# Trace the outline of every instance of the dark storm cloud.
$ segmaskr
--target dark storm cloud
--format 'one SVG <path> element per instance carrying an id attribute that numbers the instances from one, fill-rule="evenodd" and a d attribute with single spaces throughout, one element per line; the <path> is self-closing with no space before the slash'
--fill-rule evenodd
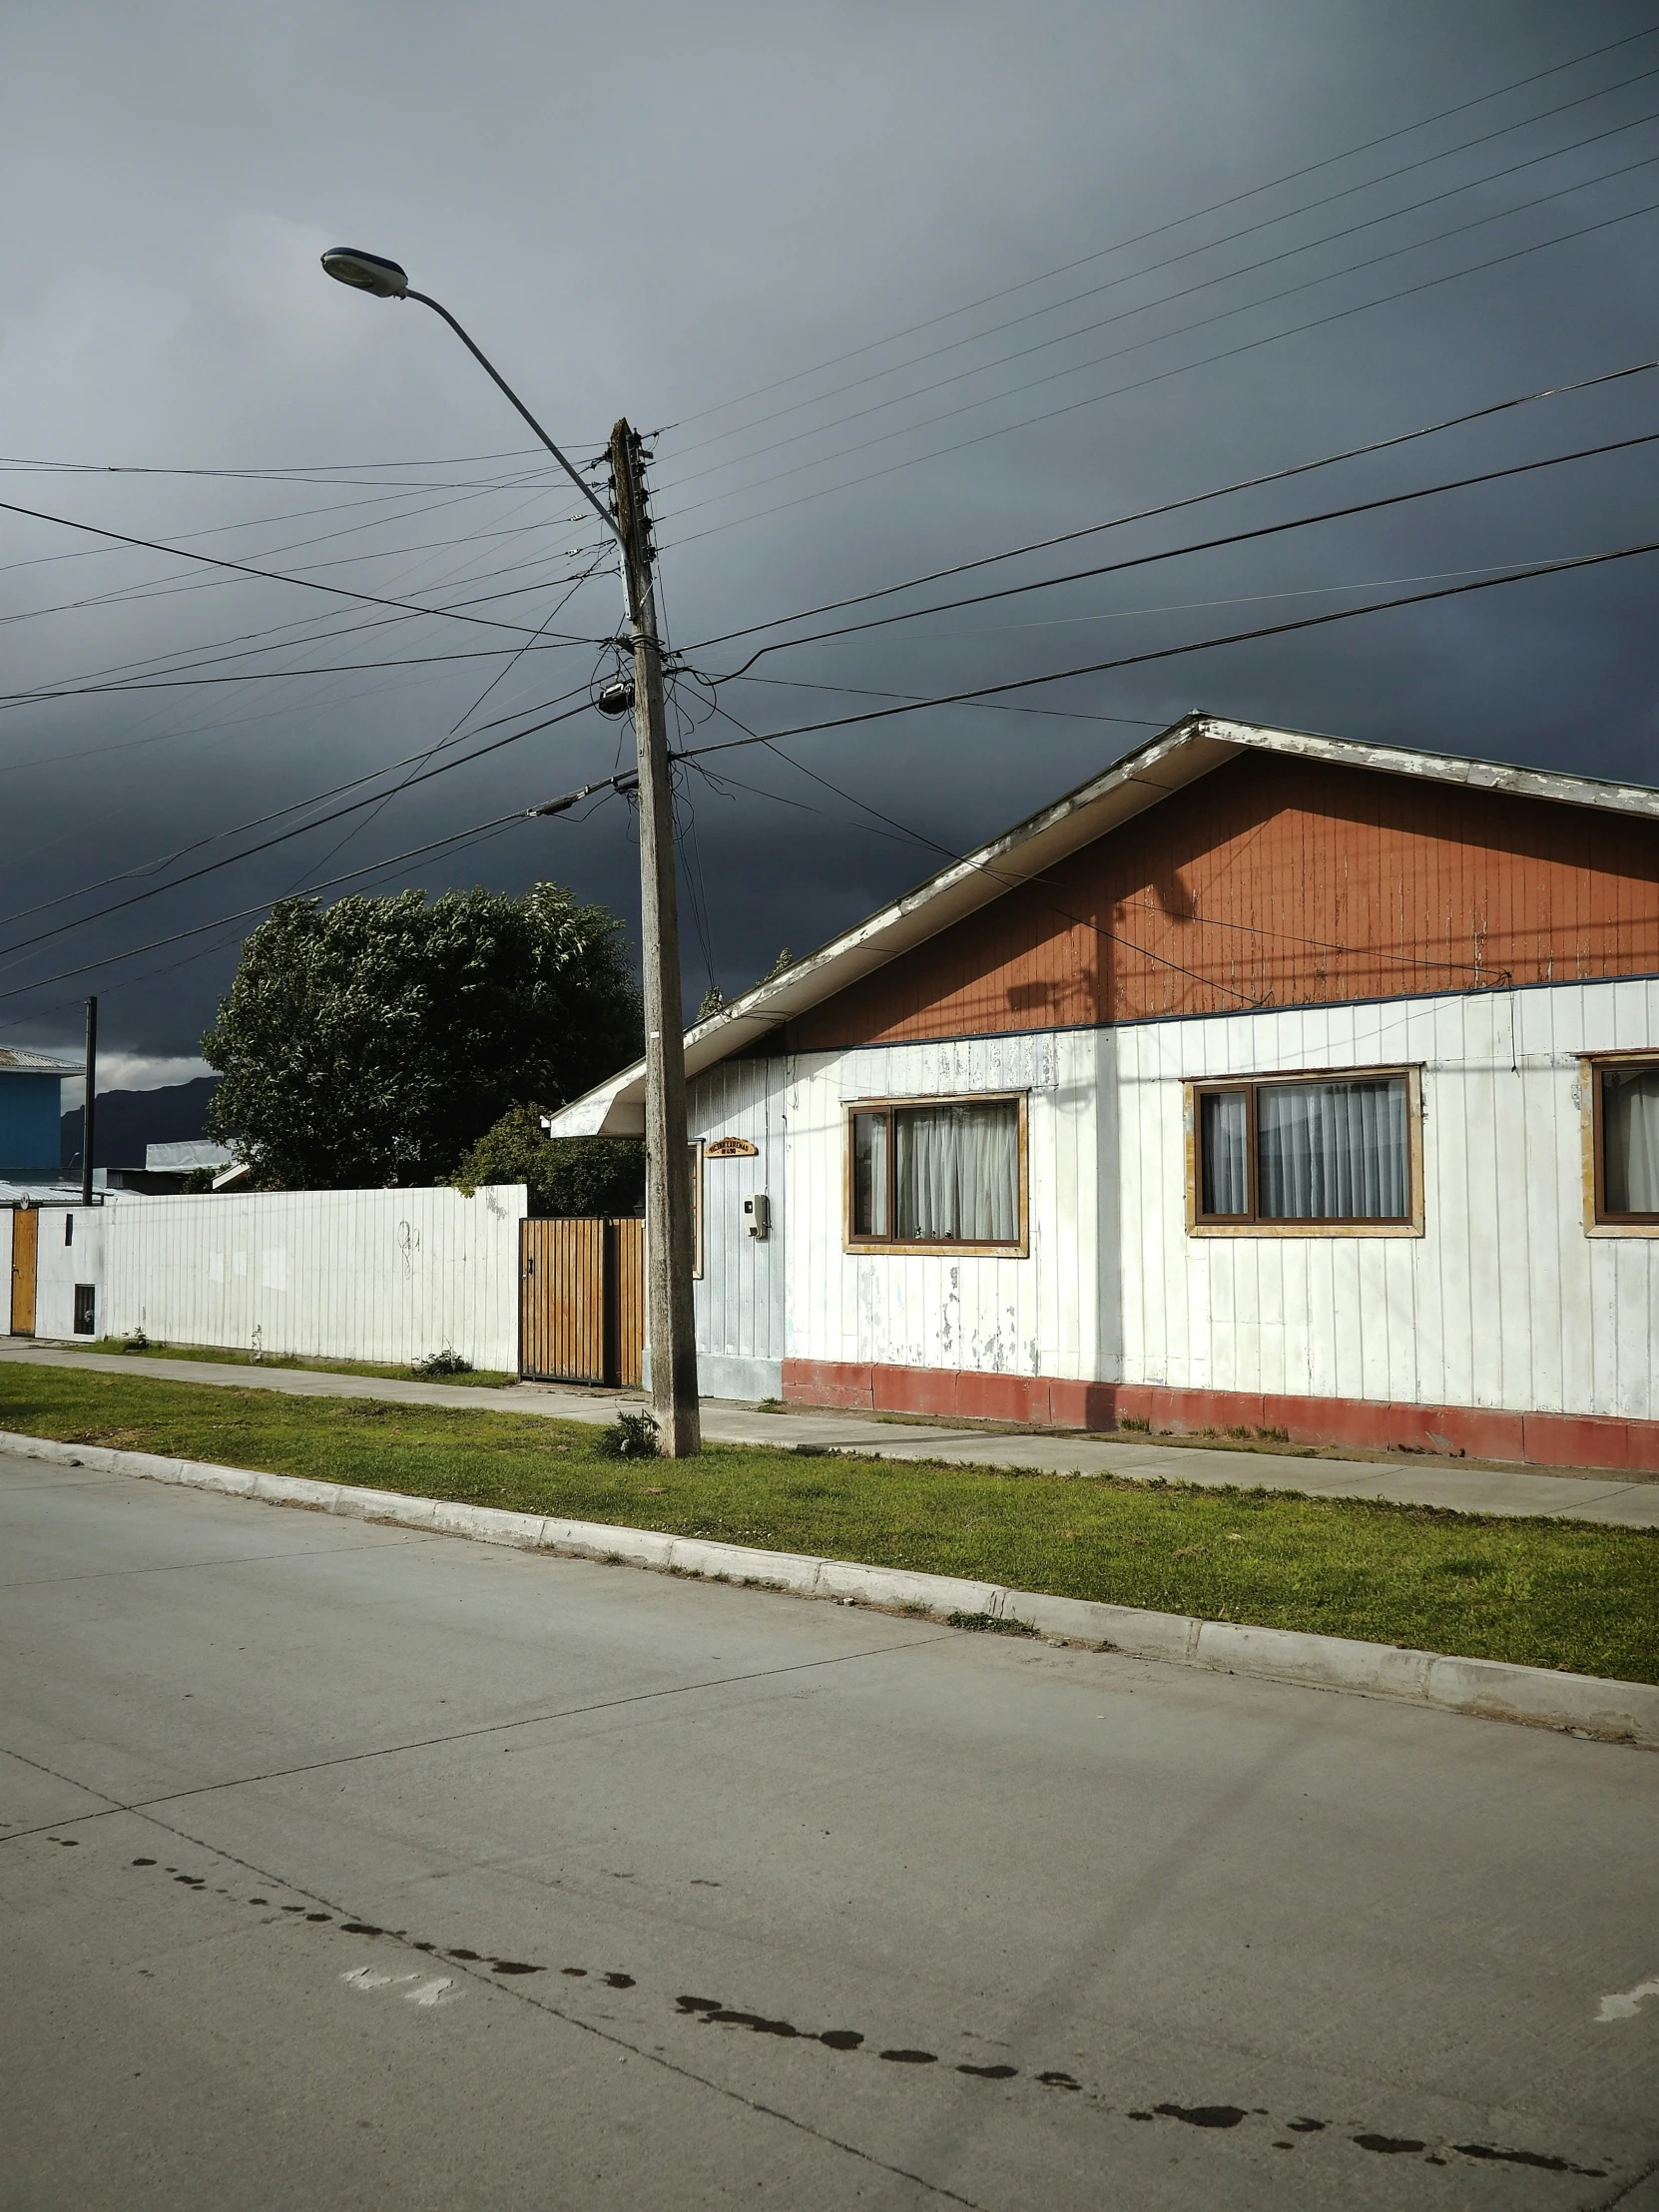
<path id="1" fill-rule="evenodd" d="M 813 7 L 429 8 L 296 2 L 288 7 L 14 7 L 8 15 L 1 172 L 17 223 L 0 246 L 6 454 L 31 460 L 223 471 L 332 464 L 324 483 L 4 471 L 0 497 L 390 598 L 539 587 L 478 611 L 599 640 L 618 625 L 620 590 L 604 570 L 548 619 L 594 542 L 569 490 L 539 471 L 516 420 L 435 318 L 329 286 L 316 255 L 342 239 L 396 255 L 459 313 L 555 431 L 586 458 L 621 410 L 654 429 L 667 616 L 680 643 L 1655 353 L 1651 214 L 1618 221 L 1659 196 L 1658 35 L 1250 199 L 1250 189 L 1646 28 L 1640 7 L 1281 0 Z M 1098 677 L 1028 695 L 1041 714 L 965 706 L 799 742 L 790 750 L 848 799 L 756 748 L 720 757 L 685 790 L 687 989 L 742 985 L 788 941 L 797 952 L 1193 705 L 1296 726 L 1652 779 L 1652 565 L 1632 564 Z M 591 714 L 197 882 L 19 951 L 20 940 L 140 889 L 154 859 L 442 741 L 504 665 L 485 659 L 35 704 L 0 715 L 11 916 L 100 878 L 128 876 L 93 898 L 0 925 L 0 992 L 151 941 L 530 804 L 615 766 L 619 730 Z M 869 693 L 950 692 L 1259 624 L 1514 561 L 1550 560 L 1650 537 L 1655 465 L 1643 451 L 768 658 L 719 702 L 757 731 L 850 711 Z M 261 670 L 490 649 L 491 632 L 228 577 L 7 515 L 0 532 L 8 691 L 65 687 L 119 665 L 261 647 Z M 1102 559 L 1647 430 L 1655 395 L 1641 380 L 1046 557 L 1021 576 Z M 10 1039 L 68 1043 L 81 991 L 101 991 L 106 1035 L 139 1066 L 191 1054 L 248 923 L 0 1001 Z M 632 822 L 616 802 L 376 879 L 513 886 L 546 872 L 634 914 Z M 602 654 L 582 644 L 525 654 L 465 727 L 584 688 Z M 1219 213 L 1042 283 L 1028 280 L 1220 201 Z M 739 734 L 683 687 L 690 743 Z M 401 520 L 370 535 L 376 485 L 397 478 Z M 1383 183 L 1367 181 L 1515 123 L 1525 126 Z M 754 649 L 733 643 L 690 656 L 717 675 Z"/>

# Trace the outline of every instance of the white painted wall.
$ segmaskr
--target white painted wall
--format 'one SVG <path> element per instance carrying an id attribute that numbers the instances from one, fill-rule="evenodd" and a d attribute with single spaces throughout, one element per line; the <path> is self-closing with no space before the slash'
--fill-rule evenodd
<path id="1" fill-rule="evenodd" d="M 126 1335 L 139 1328 L 159 1342 L 262 1350 L 267 1353 L 404 1364 L 449 1346 L 479 1368 L 517 1372 L 518 1225 L 527 1211 L 524 1186 L 480 1189 L 472 1198 L 448 1189 L 124 1197 L 100 1210 L 105 1243 L 99 1333 Z M 47 1305 L 45 1262 L 62 1240 L 61 1215 L 43 1213 L 40 1335 L 69 1336 L 70 1317 Z"/>
<path id="2" fill-rule="evenodd" d="M 1579 1052 L 1659 1046 L 1659 981 L 1632 980 L 1168 1023 L 1101 1033 L 1102 1081 L 1116 1091 L 1125 1129 L 1119 1180 L 1126 1253 L 1121 1333 L 1123 1379 L 1179 1386 L 1659 1418 L 1659 1239 L 1585 1233 Z M 1189 1238 L 1185 1230 L 1182 1082 L 1196 1077 L 1405 1062 L 1423 1066 L 1424 1234 L 1421 1238 Z"/>
<path id="3" fill-rule="evenodd" d="M 37 1337 L 70 1339 L 74 1333 L 74 1286 L 87 1283 L 95 1287 L 95 1335 L 105 1333 L 105 1284 L 108 1223 L 116 1209 L 112 1206 L 91 1208 L 43 1206 L 39 1209 L 35 1332 Z M 65 1223 L 73 1224 L 71 1242 L 65 1243 Z"/>
<path id="4" fill-rule="evenodd" d="M 1586 1234 L 1583 1220 L 1578 1052 L 1659 1047 L 1659 981 L 1636 980 L 1152 1023 L 1111 1029 L 805 1055 L 788 1064 L 786 1349 L 791 1358 L 1043 1375 L 1191 1387 L 1659 1418 L 1659 1238 Z M 1183 1084 L 1193 1078 L 1404 1063 L 1423 1067 L 1425 1220 L 1422 1238 L 1191 1237 L 1186 1230 Z M 1031 1246 L 1029 1259 L 848 1255 L 842 1251 L 843 1103 L 855 1097 L 943 1095 L 1028 1088 Z"/>
<path id="5" fill-rule="evenodd" d="M 788 1247 L 787 1338 L 791 1358 L 1093 1378 L 1099 1372 L 1100 1284 L 1115 1277 L 1115 1252 L 1102 1261 L 1095 1035 L 1090 1032 L 1048 1032 L 1019 1036 L 803 1055 L 789 1063 L 787 1181 L 791 1228 Z M 845 1107 L 856 1098 L 938 1096 L 1020 1090 L 1027 1093 L 1030 1257 L 843 1253 Z"/>
<path id="6" fill-rule="evenodd" d="M 690 1088 L 688 1124 L 691 1134 L 708 1142 L 727 1137 L 746 1139 L 757 1147 L 755 1158 L 703 1159 L 703 1275 L 694 1287 L 701 1390 L 708 1395 L 759 1399 L 781 1395 L 785 1328 L 785 1261 L 787 1226 L 784 1101 L 778 1088 L 784 1062 L 733 1058 L 698 1078 Z M 764 1191 L 772 1204 L 770 1234 L 764 1241 L 749 1238 L 742 1211 L 745 1196 Z"/>

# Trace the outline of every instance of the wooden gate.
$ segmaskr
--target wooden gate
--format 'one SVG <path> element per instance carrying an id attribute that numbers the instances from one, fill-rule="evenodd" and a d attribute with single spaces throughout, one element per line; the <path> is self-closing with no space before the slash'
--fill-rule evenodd
<path id="1" fill-rule="evenodd" d="M 528 1379 L 636 1387 L 641 1382 L 645 1316 L 644 1223 L 636 1218 L 616 1219 L 530 1219 L 520 1225 L 520 1373 Z"/>
<path id="2" fill-rule="evenodd" d="M 12 1212 L 12 1249 L 10 1325 L 12 1335 L 34 1335 L 36 1312 L 39 1214 L 34 1209 L 18 1208 Z"/>

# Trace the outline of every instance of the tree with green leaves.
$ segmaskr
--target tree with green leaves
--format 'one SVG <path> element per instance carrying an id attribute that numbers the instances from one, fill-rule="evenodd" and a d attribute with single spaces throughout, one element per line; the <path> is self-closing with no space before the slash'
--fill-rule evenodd
<path id="1" fill-rule="evenodd" d="M 600 905 L 581 905 L 560 885 L 538 881 L 519 898 L 475 888 L 430 899 L 418 889 L 380 898 L 348 896 L 327 907 L 302 896 L 282 900 L 245 942 L 235 979 L 203 1041 L 204 1058 L 222 1076 L 209 1111 L 209 1132 L 249 1161 L 257 1187 L 288 1189 L 430 1184 L 454 1176 L 469 1148 L 516 1106 L 562 1104 L 639 1055 L 643 1047 L 639 995 L 616 918 Z"/>
<path id="2" fill-rule="evenodd" d="M 642 1210 L 645 1190 L 645 1148 L 642 1140 L 618 1138 L 549 1139 L 542 1126 L 543 1108 L 533 1104 L 513 1107 L 470 1148 L 449 1181 L 469 1194 L 480 1186 L 525 1184 L 529 1211 L 534 1216 L 588 1217 L 633 1215 Z"/>

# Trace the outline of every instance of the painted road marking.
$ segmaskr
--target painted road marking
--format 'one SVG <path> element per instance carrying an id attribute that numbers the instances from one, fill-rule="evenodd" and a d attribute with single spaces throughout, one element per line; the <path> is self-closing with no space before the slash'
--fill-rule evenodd
<path id="1" fill-rule="evenodd" d="M 1626 1992 L 1602 1996 L 1597 2017 L 1597 2023 L 1636 2017 L 1641 2000 L 1651 1996 L 1659 1996 L 1659 1977 L 1652 1977 L 1637 1984 Z"/>

